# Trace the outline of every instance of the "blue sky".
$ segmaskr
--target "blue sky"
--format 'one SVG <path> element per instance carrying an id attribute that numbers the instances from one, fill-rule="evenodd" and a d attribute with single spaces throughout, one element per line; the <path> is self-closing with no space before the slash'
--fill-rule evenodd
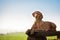
<path id="1" fill-rule="evenodd" d="M 36 11 L 37 10 L 41 12 L 42 12 L 43 16 L 44 16 L 43 20 L 45 21 L 49 21 L 54 22 L 57 26 L 57 30 L 60 30 L 60 18 L 59 20 L 60 16 L 60 0 L 0 0 L 0 33 L 14 32 L 27 31 L 25 30 L 30 29 L 34 21 L 34 18 L 32 16 L 32 12 Z"/>

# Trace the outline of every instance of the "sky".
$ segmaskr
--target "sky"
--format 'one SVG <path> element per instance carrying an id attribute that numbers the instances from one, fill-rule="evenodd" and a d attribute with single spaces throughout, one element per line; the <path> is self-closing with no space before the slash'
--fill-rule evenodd
<path id="1" fill-rule="evenodd" d="M 50 21 L 56 24 L 57 28 L 55 29 L 58 31 L 60 31 L 60 0 L 0 0 L 0 33 L 4 33 L 17 32 L 25 32 L 26 30 L 31 28 L 34 22 L 34 17 L 33 19 L 32 14 L 34 11 L 38 11 L 42 12 L 43 16 L 43 20 L 46 21 Z"/>

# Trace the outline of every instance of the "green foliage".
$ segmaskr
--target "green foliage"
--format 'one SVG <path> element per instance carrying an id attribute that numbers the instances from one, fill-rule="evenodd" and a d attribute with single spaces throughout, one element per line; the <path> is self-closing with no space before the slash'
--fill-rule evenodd
<path id="1" fill-rule="evenodd" d="M 26 40 L 27 39 L 27 35 L 23 32 L 19 32 L 21 33 L 11 33 L 3 35 L 0 34 L 0 40 Z"/>

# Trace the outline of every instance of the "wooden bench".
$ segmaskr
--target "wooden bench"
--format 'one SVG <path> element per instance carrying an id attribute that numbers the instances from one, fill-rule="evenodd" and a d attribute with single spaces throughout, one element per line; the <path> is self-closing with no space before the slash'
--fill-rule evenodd
<path id="1" fill-rule="evenodd" d="M 56 32 L 50 31 L 47 32 L 38 30 L 36 32 L 35 30 L 33 34 L 30 34 L 31 30 L 29 33 L 26 33 L 28 36 L 27 40 L 60 40 L 60 31 L 54 31 Z"/>

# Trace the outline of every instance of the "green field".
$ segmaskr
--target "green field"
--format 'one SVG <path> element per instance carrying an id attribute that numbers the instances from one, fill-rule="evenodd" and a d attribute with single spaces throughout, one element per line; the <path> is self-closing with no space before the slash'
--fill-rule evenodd
<path id="1" fill-rule="evenodd" d="M 23 32 L 18 32 L 20 33 L 12 33 L 4 34 L 0 34 L 0 40 L 26 40 L 27 39 L 27 35 Z"/>
<path id="2" fill-rule="evenodd" d="M 0 40 L 27 40 L 27 35 L 23 32 L 18 32 L 14 33 L 10 33 L 4 34 L 0 34 Z M 57 38 L 57 36 L 47 36 L 47 40 L 56 40 Z"/>

